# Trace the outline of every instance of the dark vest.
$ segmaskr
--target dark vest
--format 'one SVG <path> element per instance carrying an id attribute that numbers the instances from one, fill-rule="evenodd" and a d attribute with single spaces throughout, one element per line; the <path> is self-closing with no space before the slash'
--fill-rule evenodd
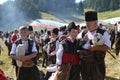
<path id="1" fill-rule="evenodd" d="M 65 64 L 70 62 L 74 65 L 79 64 L 79 59 L 80 61 L 79 56 L 77 52 L 79 49 L 79 44 L 78 46 L 79 42 L 80 41 L 76 40 L 73 42 L 69 41 L 71 40 L 65 39 L 67 40 L 62 41 L 62 44 L 64 49 L 62 59 L 62 63 Z"/>
<path id="2" fill-rule="evenodd" d="M 34 41 L 33 41 L 29 39 L 28 40 L 28 53 L 25 53 L 25 55 L 29 55 L 32 54 L 32 49 Z M 20 39 L 16 41 L 15 44 L 17 45 L 22 44 L 22 40 Z M 32 61 L 36 64 L 37 64 L 37 62 L 36 57 L 31 59 L 33 60 Z M 17 66 L 16 63 L 16 62 L 17 61 L 13 60 L 12 64 L 16 66 Z"/>
<path id="3" fill-rule="evenodd" d="M 117 32 L 117 40 L 118 38 L 117 44 L 119 44 L 120 46 L 120 32 Z"/>
<path id="4" fill-rule="evenodd" d="M 82 49 L 82 47 L 87 41 L 86 37 L 85 39 L 85 34 L 87 34 L 88 30 L 84 30 L 82 34 L 82 39 L 80 39 L 80 43 L 79 44 L 81 47 Z M 98 31 L 95 33 L 100 33 L 102 36 L 104 34 L 105 30 L 99 28 L 95 29 Z M 91 46 L 93 44 L 91 39 L 90 42 Z"/>
<path id="5" fill-rule="evenodd" d="M 94 59 L 99 63 L 103 62 L 106 54 L 106 52 L 100 51 L 94 51 L 92 52 L 94 56 Z M 105 30 L 98 28 L 97 27 L 97 32 L 95 33 L 99 33 L 103 35 L 106 30 Z M 87 29 L 84 33 L 83 31 L 82 37 L 85 37 L 83 36 L 87 33 Z M 83 40 L 84 42 L 81 46 L 85 44 L 87 42 Z M 90 41 L 91 46 L 92 45 L 92 41 Z M 82 42 L 81 41 L 81 43 L 82 43 Z M 83 57 L 84 57 L 84 56 L 83 55 Z"/>
<path id="6" fill-rule="evenodd" d="M 57 38 L 56 40 L 49 43 L 50 46 L 49 51 L 50 53 L 54 51 L 55 51 L 56 47 L 56 41 L 59 39 Z"/>

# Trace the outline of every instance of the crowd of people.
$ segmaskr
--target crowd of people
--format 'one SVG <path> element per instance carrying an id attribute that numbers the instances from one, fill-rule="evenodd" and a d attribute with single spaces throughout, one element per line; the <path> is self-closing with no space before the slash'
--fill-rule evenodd
<path id="1" fill-rule="evenodd" d="M 120 57 L 119 50 L 120 52 L 120 27 L 120 22 L 116 23 L 113 29 L 107 30 L 102 24 L 98 25 L 98 19 L 97 12 L 93 11 L 86 11 L 85 16 L 86 26 L 82 26 L 81 28 L 74 23 L 76 22 L 72 22 L 67 25 L 69 26 L 65 26 L 58 28 L 54 28 L 51 30 L 47 30 L 47 29 L 39 31 L 34 31 L 32 26 L 21 26 L 18 31 L 16 28 L 13 32 L 12 32 L 6 35 L 5 45 L 7 46 L 8 52 L 8 56 L 12 58 L 12 63 L 15 67 L 16 76 L 17 80 L 40 80 L 40 76 L 38 67 L 37 65 L 39 61 L 39 59 L 42 55 L 42 67 L 46 68 L 46 72 L 44 78 L 44 80 L 104 80 L 105 78 L 106 73 L 105 64 L 105 60 L 106 53 L 108 50 L 113 48 L 113 44 L 115 43 L 115 47 L 116 55 Z M 96 34 L 98 33 L 102 36 L 103 44 L 97 45 L 96 46 L 93 42 L 94 35 Z M 25 51 L 24 55 L 20 56 L 17 56 L 17 52 L 18 46 L 21 44 L 25 44 Z M 22 66 L 18 66 L 17 60 L 18 61 L 22 62 Z M 2 49 L 2 46 L 0 46 L 0 49 Z"/>

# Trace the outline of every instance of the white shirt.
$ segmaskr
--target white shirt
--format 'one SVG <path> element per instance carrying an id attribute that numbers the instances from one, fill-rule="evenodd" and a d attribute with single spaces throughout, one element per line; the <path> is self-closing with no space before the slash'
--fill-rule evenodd
<path id="1" fill-rule="evenodd" d="M 111 48 L 111 42 L 109 38 L 109 34 L 106 30 L 103 35 L 103 40 L 104 44 L 110 48 Z M 90 40 L 89 40 L 84 44 L 83 48 L 88 48 L 90 45 Z M 91 35 L 94 35 L 95 34 L 97 30 L 94 31 L 89 33 L 91 33 Z"/>
<path id="2" fill-rule="evenodd" d="M 62 57 L 64 49 L 62 44 L 59 44 L 59 48 L 56 54 L 56 63 L 57 65 L 61 65 L 62 63 Z"/>
<path id="3" fill-rule="evenodd" d="M 50 46 L 51 45 L 48 45 L 47 50 L 47 54 L 50 55 L 56 55 L 56 53 L 59 48 L 60 41 L 59 43 L 58 39 L 55 44 L 56 44 L 56 46 L 55 50 L 50 53 L 50 48 L 49 50 Z"/>
<path id="4" fill-rule="evenodd" d="M 59 44 L 59 47 L 56 53 L 56 64 L 61 65 L 62 63 L 62 59 L 63 51 L 64 49 L 62 44 Z"/>
<path id="5" fill-rule="evenodd" d="M 63 35 L 63 34 L 64 33 L 59 31 L 58 35 L 59 37 Z"/>
<path id="6" fill-rule="evenodd" d="M 61 65 L 62 63 L 62 59 L 63 51 L 64 49 L 62 44 L 59 44 L 59 47 L 56 53 L 56 64 Z M 103 35 L 103 38 L 104 44 L 110 48 L 111 47 L 111 43 L 109 39 L 109 35 L 107 31 L 105 31 Z M 85 45 L 86 47 L 86 45 L 89 46 L 90 44 L 89 40 L 88 40 Z M 97 32 L 95 31 L 90 34 L 95 34 Z"/>
<path id="7" fill-rule="evenodd" d="M 117 26 L 117 31 L 120 32 L 120 25 Z"/>
<path id="8" fill-rule="evenodd" d="M 16 49 L 17 47 L 15 43 L 14 44 L 13 42 L 12 47 L 10 54 L 16 54 Z M 28 41 L 22 41 L 22 43 L 26 45 L 25 53 L 28 53 Z M 34 41 L 32 48 L 32 52 L 37 52 L 36 46 Z"/>
<path id="9" fill-rule="evenodd" d="M 77 35 L 77 39 L 81 39 L 82 38 L 82 34 L 84 30 L 81 30 L 79 34 Z"/>

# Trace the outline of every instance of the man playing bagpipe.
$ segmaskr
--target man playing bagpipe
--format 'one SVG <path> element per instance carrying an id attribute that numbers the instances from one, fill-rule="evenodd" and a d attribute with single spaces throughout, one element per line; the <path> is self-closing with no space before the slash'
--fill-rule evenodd
<path id="1" fill-rule="evenodd" d="M 39 71 L 36 65 L 37 63 L 36 58 L 35 58 L 37 55 L 37 51 L 36 47 L 35 42 L 29 39 L 28 39 L 27 35 L 28 37 L 28 31 L 27 27 L 22 26 L 21 25 L 20 30 L 21 39 L 17 40 L 14 44 L 13 42 L 11 53 L 10 53 L 12 60 L 13 58 L 15 62 L 16 72 L 17 80 L 40 80 Z M 21 45 L 25 45 L 21 47 L 22 48 L 18 47 Z M 23 48 L 24 46 L 24 50 Z M 19 64 L 18 62 L 19 60 Z"/>
<path id="2" fill-rule="evenodd" d="M 81 75 L 83 80 L 104 80 L 105 76 L 105 60 L 104 62 L 105 55 L 107 50 L 110 49 L 111 45 L 111 43 L 109 39 L 109 35 L 107 31 L 102 29 L 99 29 L 97 23 L 98 18 L 97 17 L 97 12 L 93 11 L 89 11 L 85 13 L 85 17 L 86 23 L 88 29 L 85 34 L 83 31 L 84 35 L 80 43 L 83 49 L 83 50 L 80 51 L 81 65 Z M 99 36 L 100 34 L 102 37 Z M 98 36 L 100 37 L 99 39 Z"/>

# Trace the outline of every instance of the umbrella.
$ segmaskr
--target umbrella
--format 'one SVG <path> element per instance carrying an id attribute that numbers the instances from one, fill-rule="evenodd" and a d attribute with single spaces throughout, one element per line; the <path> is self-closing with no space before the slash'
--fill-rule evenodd
<path id="1" fill-rule="evenodd" d="M 41 19 L 37 19 L 35 20 L 31 23 L 30 24 L 31 26 L 35 26 L 49 28 L 59 28 L 59 27 L 67 25 L 68 24 L 57 22 L 58 21 L 46 20 Z"/>

